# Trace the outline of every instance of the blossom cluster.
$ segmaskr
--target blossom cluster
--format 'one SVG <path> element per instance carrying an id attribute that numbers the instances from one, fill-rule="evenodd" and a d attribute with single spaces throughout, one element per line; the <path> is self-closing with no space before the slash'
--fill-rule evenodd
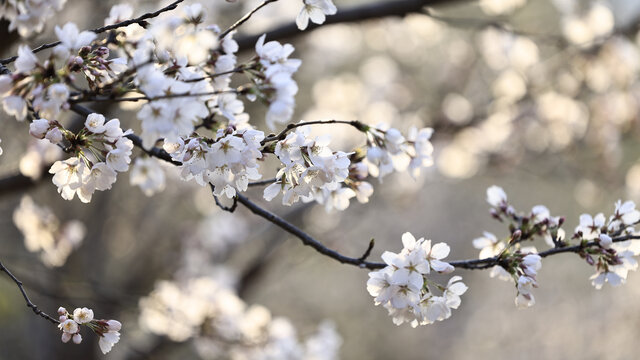
<path id="1" fill-rule="evenodd" d="M 237 191 L 247 191 L 249 180 L 257 180 L 262 176 L 258 171 L 259 165 L 257 161 L 263 157 L 260 148 L 264 133 L 256 130 L 235 130 L 231 128 L 218 130 L 213 139 L 198 137 L 179 138 L 176 143 L 164 142 L 164 149 L 176 160 L 181 162 L 181 175 L 184 180 L 193 180 L 202 186 L 210 184 L 214 187 L 213 193 L 218 196 L 223 194 L 229 198 L 233 198 Z"/>
<path id="2" fill-rule="evenodd" d="M 26 195 L 21 198 L 20 204 L 13 213 L 13 221 L 17 228 L 22 232 L 26 249 L 31 252 L 36 252 L 40 254 L 41 259 L 46 266 L 56 267 L 63 266 L 71 252 L 81 244 L 86 232 L 85 226 L 79 220 L 71 220 L 62 224 L 50 208 L 37 205 L 30 196 Z"/>
<path id="3" fill-rule="evenodd" d="M 313 139 L 308 138 L 308 127 L 298 127 L 295 131 L 288 133 L 286 138 L 276 143 L 273 152 L 284 166 L 276 175 L 277 181 L 264 189 L 264 198 L 269 202 L 281 193 L 283 195 L 282 204 L 291 205 L 301 199 L 308 201 L 314 200 L 316 194 L 334 191 L 340 189 L 340 184 L 349 176 L 349 154 L 341 151 L 334 152 L 329 147 L 330 137 L 324 136 Z M 334 203 L 336 208 L 343 210 L 348 205 L 348 199 L 354 195 L 345 198 L 346 204 L 342 199 L 326 204 L 330 208 Z"/>
<path id="4" fill-rule="evenodd" d="M 32 179 L 36 180 L 41 178 L 42 174 L 46 171 L 48 166 L 54 162 L 62 158 L 64 153 L 60 147 L 53 144 L 50 141 L 41 139 L 32 139 L 27 146 L 26 152 L 21 157 L 19 163 L 19 169 L 21 174 Z"/>
<path id="5" fill-rule="evenodd" d="M 396 171 L 404 171 L 408 169 L 411 176 L 415 178 L 420 175 L 421 168 L 428 167 L 433 165 L 433 146 L 430 140 L 433 133 L 433 129 L 429 128 L 418 129 L 414 127 L 410 129 L 406 139 L 399 130 L 394 128 L 389 128 L 385 129 L 385 126 L 381 125 L 376 127 L 369 127 L 367 133 L 368 137 L 366 159 L 370 175 L 377 177 L 381 180 L 384 176 Z"/>
<path id="6" fill-rule="evenodd" d="M 5 111 L 20 121 L 26 119 L 29 105 L 41 118 L 56 119 L 61 111 L 69 108 L 70 87 L 78 88 L 77 74 L 80 74 L 92 88 L 113 78 L 123 70 L 125 65 L 122 58 L 115 58 L 109 59 L 110 53 L 108 47 L 91 45 L 98 35 L 89 31 L 80 32 L 74 23 L 67 23 L 61 28 L 56 25 L 55 32 L 60 42 L 54 49 L 48 59 L 41 63 L 29 47 L 25 45 L 21 45 L 18 50 L 18 57 L 15 63 L 15 71 L 11 74 L 0 75 L 0 97 Z"/>
<path id="7" fill-rule="evenodd" d="M 491 276 L 508 281 L 514 281 L 517 289 L 516 305 L 520 307 L 529 307 L 536 303 L 531 292 L 537 285 L 535 276 L 541 267 L 541 258 L 534 246 L 522 246 L 523 241 L 530 241 L 542 236 L 550 247 L 560 249 L 570 246 L 572 240 L 578 241 L 580 248 L 576 251 L 588 264 L 596 267 L 596 273 L 590 278 L 595 288 L 600 289 L 606 281 L 615 286 L 625 282 L 628 272 L 637 269 L 638 263 L 634 256 L 640 255 L 640 247 L 635 240 L 623 237 L 636 235 L 634 226 L 640 221 L 640 213 L 632 201 L 616 201 L 614 214 L 607 218 L 602 212 L 596 215 L 582 214 L 571 239 L 566 239 L 565 231 L 561 227 L 565 221 L 563 217 L 551 216 L 549 210 L 543 205 L 534 206 L 530 212 L 525 214 L 518 213 L 508 202 L 506 193 L 499 186 L 491 186 L 487 191 L 487 201 L 491 206 L 490 212 L 494 218 L 500 221 L 508 221 L 510 234 L 506 240 L 500 240 L 492 233 L 484 232 L 484 236 L 473 240 L 473 246 L 480 250 L 480 259 L 497 258 L 498 264 L 491 270 Z"/>
<path id="8" fill-rule="evenodd" d="M 589 264 L 596 266 L 596 272 L 591 278 L 593 286 L 600 290 L 606 281 L 613 286 L 617 286 L 626 282 L 627 275 L 630 270 L 637 271 L 638 263 L 634 256 L 640 255 L 640 248 L 637 243 L 630 240 L 626 241 L 613 243 L 613 237 L 636 234 L 634 226 L 640 221 L 640 211 L 636 210 L 634 201 L 623 202 L 620 200 L 615 203 L 614 213 L 607 219 L 602 212 L 594 216 L 587 214 L 581 214 L 579 225 L 575 228 L 573 238 L 583 242 L 594 241 L 598 243 L 599 247 L 584 252 L 580 254 Z"/>
<path id="9" fill-rule="evenodd" d="M 270 105 L 266 115 L 266 124 L 270 129 L 274 129 L 276 123 L 285 123 L 289 121 L 293 114 L 295 103 L 294 97 L 298 90 L 298 86 L 292 77 L 301 64 L 301 60 L 297 59 L 288 59 L 294 50 L 293 46 L 289 44 L 283 45 L 276 41 L 270 41 L 265 43 L 266 34 L 260 37 L 255 46 L 257 57 L 257 69 L 259 73 L 252 79 L 258 85 L 257 94 L 262 100 Z"/>
<path id="10" fill-rule="evenodd" d="M 116 180 L 117 172 L 123 172 L 128 170 L 133 147 L 133 142 L 126 137 L 127 133 L 123 132 L 118 119 L 112 119 L 106 122 L 104 115 L 93 113 L 88 115 L 83 128 L 76 134 L 66 129 L 55 120 L 39 119 L 33 121 L 30 126 L 30 134 L 36 138 L 49 140 L 51 143 L 65 145 L 69 152 L 73 152 L 75 156 L 62 161 L 56 161 L 51 167 L 49 171 L 53 175 L 53 183 L 58 187 L 58 191 L 65 200 L 72 200 L 76 194 L 82 202 L 89 203 L 95 190 L 101 191 L 108 190 Z"/>
<path id="11" fill-rule="evenodd" d="M 137 157 L 132 165 L 130 173 L 130 181 L 131 185 L 138 185 L 146 196 L 151 196 L 164 190 L 166 185 L 166 177 L 165 172 L 159 160 L 152 157 Z"/>
<path id="12" fill-rule="evenodd" d="M 100 337 L 98 344 L 103 354 L 107 354 L 120 339 L 120 332 L 122 325 L 118 320 L 100 320 L 94 319 L 94 314 L 93 310 L 86 308 L 77 308 L 70 314 L 63 306 L 58 309 L 59 321 L 59 329 L 63 332 L 61 338 L 62 342 L 66 343 L 71 340 L 76 344 L 80 344 L 82 340 L 80 332 L 80 326 L 84 325 L 91 329 L 94 333 Z"/>
<path id="13" fill-rule="evenodd" d="M 449 246 L 444 243 L 431 244 L 431 240 L 420 239 L 416 240 L 412 234 L 407 232 L 402 237 L 404 248 L 398 254 L 387 251 L 383 253 L 382 258 L 387 266 L 380 270 L 370 272 L 367 284 L 367 290 L 375 299 L 376 306 L 382 304 L 393 318 L 393 322 L 397 325 L 408 322 L 414 327 L 444 320 L 451 316 L 451 309 L 457 309 L 461 302 L 460 296 L 468 289 L 460 276 L 453 276 L 444 287 L 427 278 L 431 271 L 442 273 L 450 273 L 454 270 L 453 266 L 443 260 L 449 253 Z M 441 296 L 434 295 L 434 288 L 443 290 Z"/>
<path id="14" fill-rule="evenodd" d="M 66 0 L 41 0 L 37 1 L 23 0 L 8 0 L 0 2 L 0 19 L 4 18 L 9 21 L 9 31 L 17 30 L 21 37 L 28 37 L 35 33 L 41 32 L 44 26 L 45 21 L 55 15 L 55 12 L 61 10 L 66 2 Z"/>
<path id="15" fill-rule="evenodd" d="M 306 343 L 300 343 L 295 329 L 289 320 L 272 316 L 269 310 L 262 306 L 246 304 L 223 278 L 218 279 L 215 275 L 192 278 L 185 282 L 162 281 L 157 283 L 155 288 L 150 295 L 140 300 L 140 323 L 142 327 L 158 335 L 164 335 L 175 341 L 183 341 L 192 338 L 199 354 L 205 359 L 215 359 L 226 353 L 232 359 L 332 359 L 337 358 L 337 351 L 342 341 L 332 324 L 328 322 L 321 324 L 318 334 L 307 339 Z"/>

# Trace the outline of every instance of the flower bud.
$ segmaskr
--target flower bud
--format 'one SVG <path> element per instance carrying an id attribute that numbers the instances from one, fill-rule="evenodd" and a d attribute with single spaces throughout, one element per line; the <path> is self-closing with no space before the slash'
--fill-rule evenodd
<path id="1" fill-rule="evenodd" d="M 35 119 L 30 125 L 29 133 L 33 136 L 39 139 L 43 139 L 48 131 L 50 126 L 49 121 L 46 119 Z"/>
<path id="2" fill-rule="evenodd" d="M 77 334 L 73 335 L 72 339 L 75 344 L 80 344 L 82 340 L 82 338 L 80 334 L 79 333 L 75 333 Z"/>
<path id="3" fill-rule="evenodd" d="M 598 243 L 602 248 L 609 249 L 613 242 L 611 237 L 605 234 L 600 234 Z"/>
<path id="4" fill-rule="evenodd" d="M 59 309 L 57 311 L 59 315 L 64 315 L 68 312 L 67 311 L 64 307 L 59 307 Z"/>
<path id="5" fill-rule="evenodd" d="M 63 343 L 67 343 L 72 338 L 71 334 L 67 333 L 68 332 L 63 332 L 61 338 L 61 340 Z"/>
<path id="6" fill-rule="evenodd" d="M 63 137 L 62 133 L 58 127 L 54 127 L 46 133 L 45 138 L 54 144 L 57 144 L 62 141 Z"/>
<path id="7" fill-rule="evenodd" d="M 107 327 L 109 331 L 120 331 L 120 330 L 122 326 L 120 322 L 116 320 L 108 320 L 107 323 Z"/>

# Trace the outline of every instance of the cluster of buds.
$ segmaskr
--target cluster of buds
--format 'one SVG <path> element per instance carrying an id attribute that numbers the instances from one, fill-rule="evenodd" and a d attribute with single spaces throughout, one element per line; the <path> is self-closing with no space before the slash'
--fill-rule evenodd
<path id="1" fill-rule="evenodd" d="M 41 64 L 28 46 L 23 45 L 19 47 L 14 73 L 10 74 L 0 75 L 0 97 L 5 111 L 10 115 L 21 121 L 26 118 L 28 111 L 28 101 L 32 106 L 33 110 L 43 116 L 53 118 L 57 116 L 61 110 L 68 108 L 69 90 L 65 84 L 66 79 L 64 71 L 58 72 L 53 61 L 48 60 Z"/>
<path id="2" fill-rule="evenodd" d="M 70 57 L 67 64 L 70 72 L 82 72 L 85 76 L 90 87 L 94 88 L 99 84 L 115 78 L 118 74 L 126 68 L 126 62 L 124 58 L 119 58 L 109 59 L 110 52 L 108 48 L 103 46 L 93 47 L 88 45 L 80 48 L 77 56 Z"/>
<path id="3" fill-rule="evenodd" d="M 61 338 L 62 342 L 66 343 L 71 340 L 76 344 L 80 344 L 82 340 L 80 332 L 80 326 L 84 325 L 91 329 L 96 334 L 100 337 L 99 342 L 99 346 L 103 354 L 110 352 L 112 348 L 120 339 L 120 330 L 122 326 L 120 322 L 116 320 L 95 320 L 93 310 L 86 308 L 77 308 L 70 314 L 63 306 L 58 309 L 59 321 L 59 329 L 63 331 Z"/>
<path id="4" fill-rule="evenodd" d="M 129 132 L 123 132 L 118 119 L 112 119 L 105 123 L 105 118 L 102 114 L 93 113 L 88 115 L 83 129 L 76 134 L 66 129 L 55 120 L 37 119 L 30 126 L 30 134 L 35 137 L 41 139 L 45 138 L 55 144 L 59 144 L 64 147 L 66 151 L 76 155 L 63 161 L 56 161 L 48 172 L 54 174 L 53 183 L 58 186 L 58 191 L 64 199 L 71 200 L 77 194 L 81 201 L 86 203 L 90 201 L 95 190 L 103 191 L 109 189 L 116 180 L 117 172 L 123 172 L 128 170 L 133 147 L 133 143 L 126 136 Z"/>

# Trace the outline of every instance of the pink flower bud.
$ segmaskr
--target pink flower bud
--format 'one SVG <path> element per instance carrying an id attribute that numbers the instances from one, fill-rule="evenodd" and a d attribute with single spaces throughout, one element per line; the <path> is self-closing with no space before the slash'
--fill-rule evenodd
<path id="1" fill-rule="evenodd" d="M 51 143 L 56 144 L 62 141 L 63 137 L 63 136 L 59 128 L 55 127 L 54 128 L 50 130 L 46 133 L 45 138 L 51 142 Z"/>
<path id="2" fill-rule="evenodd" d="M 108 320 L 107 323 L 107 327 L 109 331 L 120 331 L 122 325 L 119 321 L 115 320 Z"/>
<path id="3" fill-rule="evenodd" d="M 68 320 L 67 316 L 63 315 L 62 314 L 59 318 L 59 320 L 61 323 L 66 321 L 67 320 Z"/>
<path id="4" fill-rule="evenodd" d="M 68 332 L 63 332 L 61 338 L 61 340 L 63 343 L 67 343 L 72 338 L 71 334 L 67 333 Z"/>
<path id="5" fill-rule="evenodd" d="M 59 315 L 64 315 L 68 312 L 67 311 L 64 307 L 59 307 L 59 309 L 57 311 Z"/>
<path id="6" fill-rule="evenodd" d="M 80 344 L 82 340 L 81 334 L 77 333 L 72 337 L 74 343 L 76 344 Z"/>
<path id="7" fill-rule="evenodd" d="M 49 121 L 46 119 L 35 119 L 30 125 L 29 133 L 33 136 L 39 139 L 43 139 L 48 131 L 50 126 Z"/>

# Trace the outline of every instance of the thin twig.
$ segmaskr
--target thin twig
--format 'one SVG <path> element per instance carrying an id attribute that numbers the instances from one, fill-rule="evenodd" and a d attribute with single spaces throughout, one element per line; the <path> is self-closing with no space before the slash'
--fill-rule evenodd
<path id="1" fill-rule="evenodd" d="M 279 134 L 275 135 L 276 134 L 265 137 L 261 142 L 261 145 L 264 145 L 269 142 L 276 141 L 285 140 L 287 133 L 296 128 L 309 125 L 328 124 L 344 124 L 352 126 L 359 130 L 364 132 L 368 130 L 369 126 L 359 121 L 355 120 L 350 121 L 344 120 L 318 120 L 314 121 L 311 121 L 295 123 L 288 124 Z"/>
<path id="2" fill-rule="evenodd" d="M 61 323 L 56 319 L 42 311 L 31 301 L 27 294 L 25 290 L 22 282 L 18 279 L 3 265 L 0 260 L 0 270 L 6 273 L 18 287 L 26 303 L 27 307 L 31 308 L 34 313 L 55 324 Z"/>
<path id="3" fill-rule="evenodd" d="M 375 245 L 375 240 L 372 238 L 369 243 L 368 247 L 365 252 L 359 259 L 363 261 L 367 259 L 370 255 Z"/>
<path id="4" fill-rule="evenodd" d="M 231 206 L 226 206 L 221 203 L 218 198 L 215 194 L 215 187 L 214 185 L 210 183 L 210 187 L 214 198 L 215 204 L 223 210 L 232 213 L 236 210 L 237 206 L 237 196 L 233 198 L 233 202 Z"/>
<path id="5" fill-rule="evenodd" d="M 144 14 L 139 17 L 114 24 L 90 30 L 91 31 L 97 34 L 111 30 L 127 26 L 135 23 L 143 27 L 147 25 L 145 20 L 159 16 L 162 13 L 175 9 L 179 4 L 185 0 L 177 0 L 167 6 L 154 12 Z M 32 49 L 33 54 L 46 49 L 54 47 L 60 44 L 60 41 L 44 44 Z M 16 60 L 18 56 L 15 56 L 0 60 L 0 64 L 5 65 L 11 63 Z"/>
<path id="6" fill-rule="evenodd" d="M 258 186 L 269 185 L 276 182 L 278 180 L 275 178 L 271 178 L 269 179 L 262 180 L 260 181 L 251 182 L 247 185 L 250 187 Z"/>
<path id="7" fill-rule="evenodd" d="M 297 227 L 278 216 L 262 208 L 241 194 L 236 194 L 237 201 L 242 204 L 255 214 L 262 217 L 278 226 L 301 240 L 303 244 L 311 247 L 320 253 L 336 260 L 344 264 L 348 264 L 370 269 L 378 269 L 383 268 L 387 265 L 384 263 L 367 262 L 358 258 L 353 258 L 345 256 L 334 250 L 328 248 L 318 241 Z"/>
<path id="8" fill-rule="evenodd" d="M 264 0 L 263 2 L 246 14 L 232 25 L 226 30 L 219 35 L 218 39 L 220 40 L 224 39 L 227 35 L 245 22 L 255 13 L 263 7 L 271 3 L 278 1 L 279 0 Z"/>

